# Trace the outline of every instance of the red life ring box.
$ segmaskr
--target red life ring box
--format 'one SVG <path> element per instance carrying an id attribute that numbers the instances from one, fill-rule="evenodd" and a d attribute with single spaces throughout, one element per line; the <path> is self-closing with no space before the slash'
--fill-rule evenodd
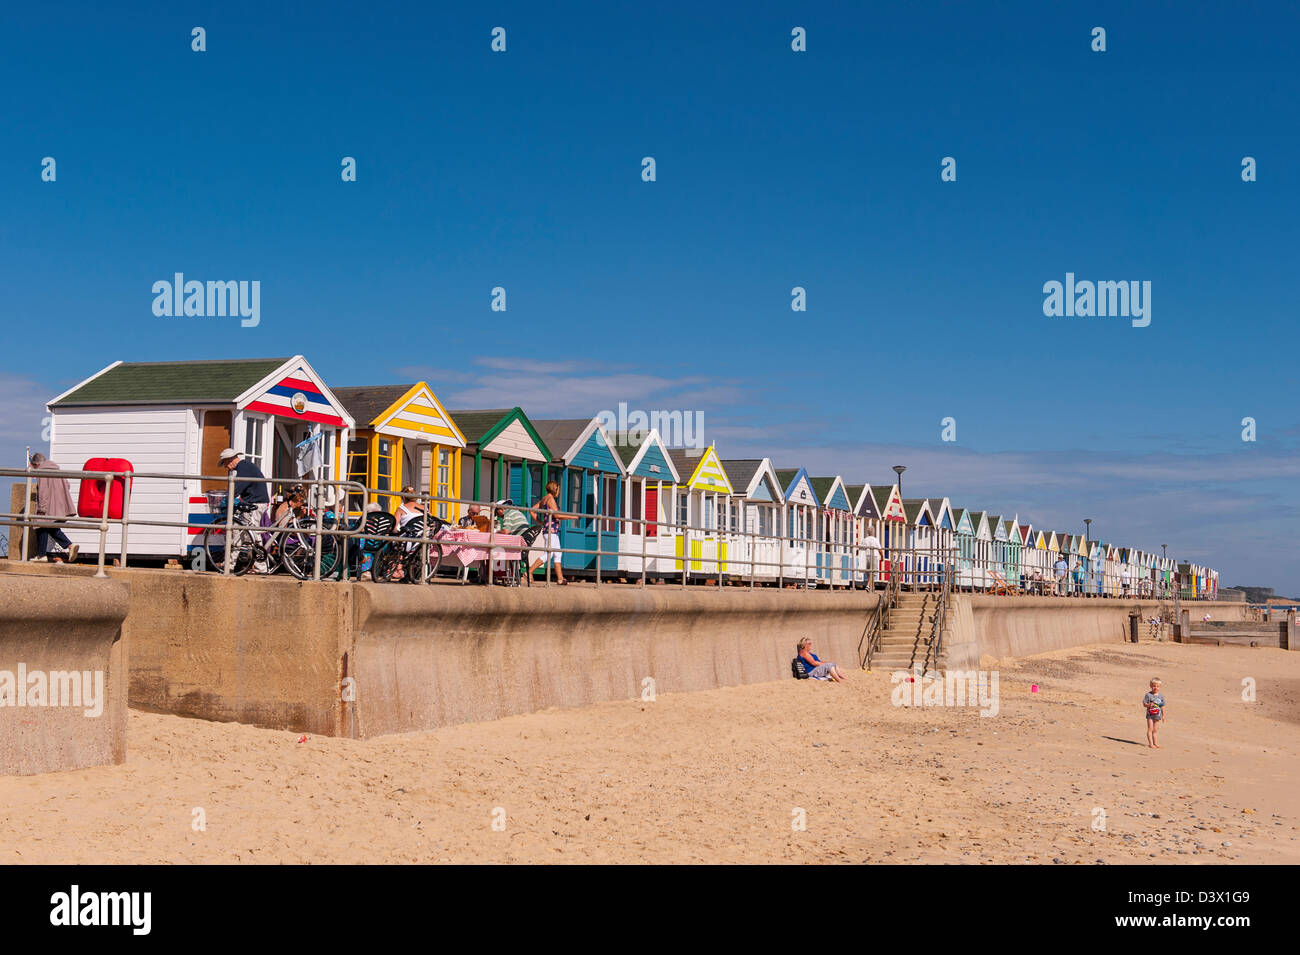
<path id="1" fill-rule="evenodd" d="M 100 518 L 104 515 L 105 489 L 105 480 L 83 478 L 80 482 L 77 504 L 77 515 L 86 518 Z M 115 477 L 108 491 L 108 518 L 117 519 L 122 518 L 124 500 L 130 493 L 131 478 Z M 82 468 L 83 471 L 133 472 L 134 468 L 130 460 L 118 458 L 94 458 L 86 461 Z"/>

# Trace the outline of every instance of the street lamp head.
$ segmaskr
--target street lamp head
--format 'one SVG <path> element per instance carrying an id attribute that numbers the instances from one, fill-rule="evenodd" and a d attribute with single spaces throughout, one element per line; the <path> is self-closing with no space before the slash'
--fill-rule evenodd
<path id="1" fill-rule="evenodd" d="M 891 468 L 901 477 L 901 474 L 907 469 L 906 466 L 896 465 Z"/>

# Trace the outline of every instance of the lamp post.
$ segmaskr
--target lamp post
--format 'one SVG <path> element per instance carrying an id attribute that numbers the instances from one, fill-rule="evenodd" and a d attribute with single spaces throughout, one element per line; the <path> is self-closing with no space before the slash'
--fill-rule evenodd
<path id="1" fill-rule="evenodd" d="M 1092 519 L 1084 519 L 1085 527 L 1085 541 L 1090 541 L 1090 524 L 1092 523 Z"/>
<path id="2" fill-rule="evenodd" d="M 902 539 L 902 545 L 905 549 L 908 546 L 906 529 L 907 525 L 905 508 L 903 508 L 902 501 L 901 478 L 907 466 L 896 465 L 891 468 L 896 474 L 900 500 L 900 509 L 902 509 L 904 514 Z M 893 564 L 897 566 L 897 555 L 894 555 Z M 906 561 L 905 554 L 903 558 L 904 564 Z M 893 570 L 894 574 L 899 571 Z M 900 583 L 905 582 L 900 579 Z"/>
<path id="3" fill-rule="evenodd" d="M 1167 544 L 1161 543 L 1162 551 L 1162 558 L 1167 559 L 1167 554 L 1166 550 L 1167 548 Z"/>

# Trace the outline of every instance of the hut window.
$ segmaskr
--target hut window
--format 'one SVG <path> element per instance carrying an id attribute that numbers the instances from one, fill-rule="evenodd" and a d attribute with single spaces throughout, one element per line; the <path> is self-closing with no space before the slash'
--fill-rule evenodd
<path id="1" fill-rule="evenodd" d="M 451 449 L 439 446 L 437 450 L 437 465 L 435 491 L 435 496 L 445 498 L 452 497 L 452 453 Z M 450 506 L 448 502 L 444 501 L 436 505 L 436 515 L 443 519 L 448 519 Z"/>
<path id="2" fill-rule="evenodd" d="M 248 418 L 245 422 L 245 434 L 244 457 L 262 469 L 265 419 L 257 418 Z"/>
<path id="3" fill-rule="evenodd" d="M 635 520 L 640 520 L 643 515 L 643 496 L 645 489 L 644 480 L 635 479 L 630 483 L 629 494 L 627 504 L 629 517 Z M 642 532 L 639 524 L 631 524 L 628 531 L 632 534 L 638 535 Z"/>
<path id="4" fill-rule="evenodd" d="M 676 495 L 677 499 L 677 524 L 683 527 L 688 524 L 689 512 L 689 494 L 684 488 L 678 490 Z"/>
<path id="5" fill-rule="evenodd" d="M 368 439 L 364 439 L 358 443 L 359 450 L 354 450 L 349 453 L 347 480 L 360 484 L 364 487 L 368 485 Z M 349 510 L 358 511 L 362 510 L 363 504 L 362 496 L 354 492 L 349 497 Z"/>
<path id="6" fill-rule="evenodd" d="M 616 532 L 618 528 L 617 513 L 618 491 L 618 478 L 614 476 L 606 476 L 603 480 L 603 489 L 600 513 L 606 516 L 603 529 L 607 532 Z"/>
<path id="7" fill-rule="evenodd" d="M 525 502 L 531 500 L 539 500 L 545 493 L 542 475 L 542 465 L 537 463 L 530 463 L 527 468 L 528 486 L 525 490 Z"/>
<path id="8" fill-rule="evenodd" d="M 568 472 L 567 507 L 576 512 L 584 512 L 588 510 L 583 498 L 583 471 L 576 469 L 572 469 Z"/>

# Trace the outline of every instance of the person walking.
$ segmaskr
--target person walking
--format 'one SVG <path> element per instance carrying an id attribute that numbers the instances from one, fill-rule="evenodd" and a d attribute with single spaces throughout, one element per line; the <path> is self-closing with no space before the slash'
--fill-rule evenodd
<path id="1" fill-rule="evenodd" d="M 538 515 L 543 530 L 538 539 L 540 543 L 534 546 L 545 549 L 541 556 L 533 561 L 528 570 L 530 580 L 538 567 L 551 563 L 555 569 L 557 585 L 569 584 L 563 575 L 559 536 L 560 522 L 571 518 L 559 517 L 558 499 L 559 485 L 553 480 L 547 483 L 545 496 L 536 504 L 536 509 L 545 513 Z"/>
<path id="2" fill-rule="evenodd" d="M 52 519 L 69 517 L 75 515 L 67 480 L 56 474 L 51 473 L 37 478 L 37 514 Z M 72 543 L 63 530 L 51 521 L 37 527 L 37 554 L 34 560 L 43 562 L 51 560 L 48 552 L 51 539 L 66 551 L 66 560 L 70 563 L 76 561 L 80 547 Z M 40 453 L 34 453 L 29 461 L 32 469 L 47 472 L 58 472 L 60 467 Z M 54 557 L 56 563 L 62 558 Z"/>
<path id="3" fill-rule="evenodd" d="M 881 543 L 874 533 L 869 533 L 862 542 L 865 549 L 867 569 L 867 584 L 869 589 L 874 589 L 879 565 L 879 552 L 881 548 Z"/>
<path id="4" fill-rule="evenodd" d="M 1147 738 L 1149 748 L 1161 748 L 1157 741 L 1157 733 L 1160 725 L 1166 718 L 1166 703 L 1161 691 L 1161 680 L 1154 677 L 1150 682 L 1149 691 L 1144 695 L 1143 702 L 1147 725 Z"/>

